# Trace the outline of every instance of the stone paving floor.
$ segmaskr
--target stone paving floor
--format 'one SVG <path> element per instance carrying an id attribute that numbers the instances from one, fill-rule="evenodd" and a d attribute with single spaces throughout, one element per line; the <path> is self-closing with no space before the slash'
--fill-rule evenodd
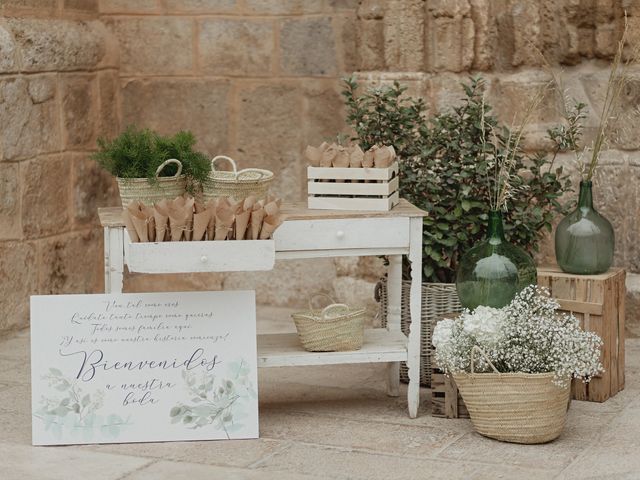
<path id="1" fill-rule="evenodd" d="M 29 331 L 22 331 L 0 340 L 0 480 L 67 480 L 84 479 L 99 480 L 334 479 L 398 480 L 405 479 L 640 479 L 640 339 L 627 340 L 627 385 L 625 390 L 603 404 L 572 402 L 567 427 L 559 439 L 549 444 L 534 446 L 505 444 L 475 434 L 469 420 L 432 418 L 429 414 L 428 390 L 423 390 L 419 418 L 408 419 L 405 397 L 391 398 L 384 394 L 384 366 L 368 365 L 260 369 L 260 440 L 43 447 L 31 447 L 30 411 Z M 259 322 L 259 331 L 284 331 L 293 329 L 286 311 L 269 308 L 266 321 Z"/>

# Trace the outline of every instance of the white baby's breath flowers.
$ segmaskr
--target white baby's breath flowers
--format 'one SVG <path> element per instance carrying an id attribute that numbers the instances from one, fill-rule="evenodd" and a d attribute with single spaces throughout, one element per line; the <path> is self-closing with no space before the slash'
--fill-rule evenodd
<path id="1" fill-rule="evenodd" d="M 582 331 L 575 316 L 558 312 L 559 304 L 551 297 L 546 289 L 532 285 L 520 292 L 509 305 L 500 309 L 479 306 L 473 313 L 465 310 L 458 318 L 440 321 L 434 329 L 432 341 L 436 349 L 436 363 L 449 372 L 470 371 L 471 348 L 478 345 L 500 372 L 547 373 L 553 371 L 557 385 L 565 386 L 571 378 L 583 378 L 587 380 L 601 371 L 600 356 L 601 339 L 595 333 Z M 479 359 L 474 367 L 476 372 L 491 371 L 485 359 Z"/>
<path id="2" fill-rule="evenodd" d="M 486 306 L 479 306 L 472 312 L 465 312 L 462 314 L 463 330 L 473 337 L 480 343 L 487 345 L 494 345 L 499 341 L 502 330 L 502 326 L 505 319 L 505 313 L 503 310 Z"/>

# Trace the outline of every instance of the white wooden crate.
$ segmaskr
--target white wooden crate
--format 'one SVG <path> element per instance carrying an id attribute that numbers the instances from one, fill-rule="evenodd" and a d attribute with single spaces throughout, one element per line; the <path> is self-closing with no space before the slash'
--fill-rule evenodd
<path id="1" fill-rule="evenodd" d="M 129 271 L 143 273 L 173 273 L 206 272 L 253 271 L 272 270 L 275 262 L 275 240 L 240 240 L 206 241 L 154 242 L 131 242 L 128 234 L 125 229 L 125 262 L 128 266 Z"/>
<path id="2" fill-rule="evenodd" d="M 387 168 L 340 168 L 308 167 L 308 208 L 313 209 L 388 211 L 392 209 L 399 201 L 398 163 L 396 162 Z"/>

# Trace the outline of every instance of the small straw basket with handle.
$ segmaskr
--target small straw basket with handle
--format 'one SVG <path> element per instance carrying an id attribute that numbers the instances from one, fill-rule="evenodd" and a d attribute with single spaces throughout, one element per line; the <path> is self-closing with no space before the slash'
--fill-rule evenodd
<path id="1" fill-rule="evenodd" d="M 271 184 L 274 178 L 273 172 L 264 169 L 254 168 L 249 168 L 238 171 L 236 162 L 231 158 L 227 156 L 220 155 L 213 158 L 211 162 L 211 171 L 208 177 L 203 184 L 203 196 L 205 201 L 213 198 L 222 197 L 231 197 L 236 200 L 240 200 L 254 195 L 258 201 L 266 198 Z M 220 160 L 227 160 L 231 165 L 233 170 L 229 171 L 215 170 L 216 163 Z"/>
<path id="2" fill-rule="evenodd" d="M 362 308 L 352 308 L 345 304 L 337 303 L 330 297 L 324 294 L 318 294 L 310 297 L 308 310 L 292 314 L 299 338 L 305 350 L 317 352 L 328 351 L 346 351 L 357 350 L 362 347 L 364 335 L 364 324 L 366 309 Z M 312 307 L 313 300 L 320 297 L 326 297 L 332 302 L 320 310 Z"/>
<path id="3" fill-rule="evenodd" d="M 147 178 L 125 178 L 117 177 L 117 182 L 119 190 L 122 206 L 126 207 L 136 199 L 148 205 L 151 205 L 163 199 L 173 199 L 184 194 L 186 190 L 186 177 L 182 173 L 182 163 L 176 159 L 168 159 L 161 164 L 157 169 L 155 175 L 155 180 L 152 184 Z M 177 164 L 177 171 L 175 175 L 170 177 L 161 177 L 159 176 L 163 169 L 170 164 Z"/>

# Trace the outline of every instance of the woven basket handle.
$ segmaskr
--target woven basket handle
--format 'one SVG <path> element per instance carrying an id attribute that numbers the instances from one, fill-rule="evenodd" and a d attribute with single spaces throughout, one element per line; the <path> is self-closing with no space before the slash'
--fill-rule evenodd
<path id="1" fill-rule="evenodd" d="M 345 304 L 341 303 L 335 303 L 325 307 L 321 312 L 320 317 L 321 321 L 331 320 L 333 318 L 328 315 L 333 311 L 339 311 L 344 314 L 349 312 L 349 306 Z"/>
<path id="2" fill-rule="evenodd" d="M 244 174 L 253 173 L 257 173 L 261 176 L 255 180 L 259 180 L 266 176 L 266 175 L 262 170 L 253 168 L 248 168 L 240 171 L 236 173 L 236 179 L 238 179 Z"/>
<path id="3" fill-rule="evenodd" d="M 177 171 L 174 177 L 178 177 L 181 175 L 182 169 L 182 164 L 179 160 L 175 159 L 169 159 L 165 161 L 157 168 L 155 175 L 157 179 L 161 172 L 167 165 L 171 164 L 175 164 L 178 166 Z"/>
<path id="4" fill-rule="evenodd" d="M 238 177 L 239 173 L 237 169 L 237 165 L 235 161 L 231 158 L 227 156 L 222 155 L 218 155 L 211 160 L 211 167 L 212 171 L 215 171 L 215 165 L 216 161 L 221 160 L 221 159 L 226 160 L 231 164 L 233 171 L 234 174 L 236 178 Z"/>
<path id="5" fill-rule="evenodd" d="M 486 353 L 481 348 L 474 344 L 471 351 L 471 373 L 474 374 L 475 372 L 475 359 L 476 361 L 475 353 L 478 352 L 484 359 L 494 371 L 496 373 L 500 373 L 491 361 Z"/>
<path id="6" fill-rule="evenodd" d="M 323 297 L 331 301 L 329 307 L 331 304 L 335 304 L 335 300 L 329 295 L 325 293 L 316 293 L 310 297 L 308 302 L 309 310 L 312 312 L 313 308 L 312 304 L 315 299 Z"/>

